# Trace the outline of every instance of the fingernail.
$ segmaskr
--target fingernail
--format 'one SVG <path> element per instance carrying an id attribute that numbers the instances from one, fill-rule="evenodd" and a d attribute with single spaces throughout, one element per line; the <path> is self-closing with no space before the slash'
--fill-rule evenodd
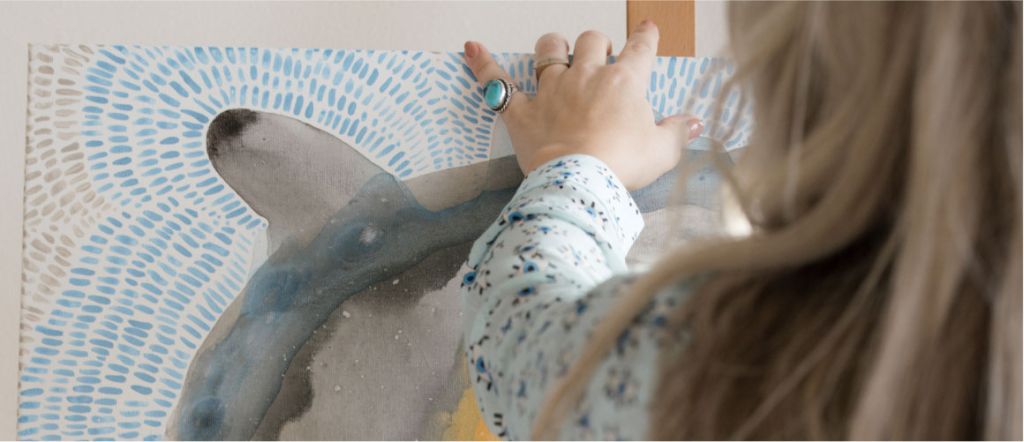
<path id="1" fill-rule="evenodd" d="M 464 51 L 467 58 L 473 58 L 477 56 L 479 52 L 479 48 L 477 44 L 471 41 L 467 41 L 464 46 Z"/>
<path id="2" fill-rule="evenodd" d="M 702 121 L 698 119 L 693 119 L 688 122 L 689 134 L 689 139 L 693 139 L 698 137 L 703 133 L 704 125 Z"/>
<path id="3" fill-rule="evenodd" d="M 654 22 L 649 18 L 645 18 L 641 23 L 641 25 L 646 26 L 648 26 L 654 24 Z"/>

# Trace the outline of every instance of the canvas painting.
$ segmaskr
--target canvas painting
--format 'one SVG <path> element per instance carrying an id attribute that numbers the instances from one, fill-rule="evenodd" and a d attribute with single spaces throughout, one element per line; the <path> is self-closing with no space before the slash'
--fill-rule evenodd
<path id="1" fill-rule="evenodd" d="M 476 410 L 462 348 L 458 271 L 473 241 L 493 221 L 522 178 L 499 117 L 485 107 L 479 87 L 458 53 L 315 49 L 61 45 L 33 45 L 30 50 L 20 354 L 18 437 L 28 439 L 475 439 L 488 437 Z M 629 257 L 634 263 L 650 258 L 678 221 L 694 234 L 717 228 L 718 176 L 707 167 L 690 177 L 682 205 L 667 204 L 675 176 L 669 175 L 634 194 L 649 225 Z M 684 109 L 708 119 L 730 67 L 716 59 L 660 58 L 652 75 L 648 97 L 655 115 L 671 115 Z M 750 123 L 728 96 L 722 118 L 737 122 L 735 133 L 712 133 L 689 146 L 689 159 L 711 156 L 705 144 L 718 141 L 733 151 L 744 145 Z M 527 94 L 536 90 L 530 55 L 499 54 L 498 59 Z"/>

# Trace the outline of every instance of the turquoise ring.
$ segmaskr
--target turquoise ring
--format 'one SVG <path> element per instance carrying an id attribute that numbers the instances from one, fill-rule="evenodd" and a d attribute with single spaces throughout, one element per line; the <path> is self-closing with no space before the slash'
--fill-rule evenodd
<path id="1" fill-rule="evenodd" d="M 493 111 L 501 113 L 507 109 L 513 94 L 519 91 L 518 87 L 503 79 L 495 79 L 486 83 L 484 90 L 484 99 L 488 107 Z"/>

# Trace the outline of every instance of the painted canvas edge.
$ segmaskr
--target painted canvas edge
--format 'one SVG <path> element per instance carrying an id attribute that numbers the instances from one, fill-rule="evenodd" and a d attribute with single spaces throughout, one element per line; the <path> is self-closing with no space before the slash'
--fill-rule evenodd
<path id="1" fill-rule="evenodd" d="M 528 85 L 532 78 L 529 77 L 530 68 L 529 67 L 529 61 L 524 59 L 525 55 L 511 55 L 507 54 L 502 57 L 503 63 L 510 67 L 512 72 L 519 78 L 527 78 L 523 81 Z M 671 106 L 664 108 L 664 113 L 670 113 Z M 30 196 L 26 191 L 26 199 Z M 436 55 L 445 55 L 445 54 L 433 53 Z M 530 85 L 525 88 L 530 91 Z M 659 104 L 659 103 L 655 103 L 656 108 Z M 296 108 L 300 108 L 302 106 L 296 106 Z M 29 179 L 26 179 L 26 183 L 28 183 Z M 25 210 L 30 210 L 27 206 Z M 269 63 L 273 64 L 275 62 L 272 61 Z M 446 55 L 453 56 L 450 53 Z M 665 102 L 660 104 L 664 106 Z"/>

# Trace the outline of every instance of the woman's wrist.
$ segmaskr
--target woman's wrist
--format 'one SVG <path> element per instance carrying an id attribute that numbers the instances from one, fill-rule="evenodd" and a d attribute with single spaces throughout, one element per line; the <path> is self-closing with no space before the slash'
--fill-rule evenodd
<path id="1" fill-rule="evenodd" d="M 528 155 L 517 153 L 517 157 L 520 158 L 520 165 L 525 176 L 528 175 L 533 171 L 545 164 L 550 162 L 558 158 L 578 153 L 582 153 L 582 149 L 575 149 L 560 143 L 546 145 L 545 146 L 535 150 Z"/>

